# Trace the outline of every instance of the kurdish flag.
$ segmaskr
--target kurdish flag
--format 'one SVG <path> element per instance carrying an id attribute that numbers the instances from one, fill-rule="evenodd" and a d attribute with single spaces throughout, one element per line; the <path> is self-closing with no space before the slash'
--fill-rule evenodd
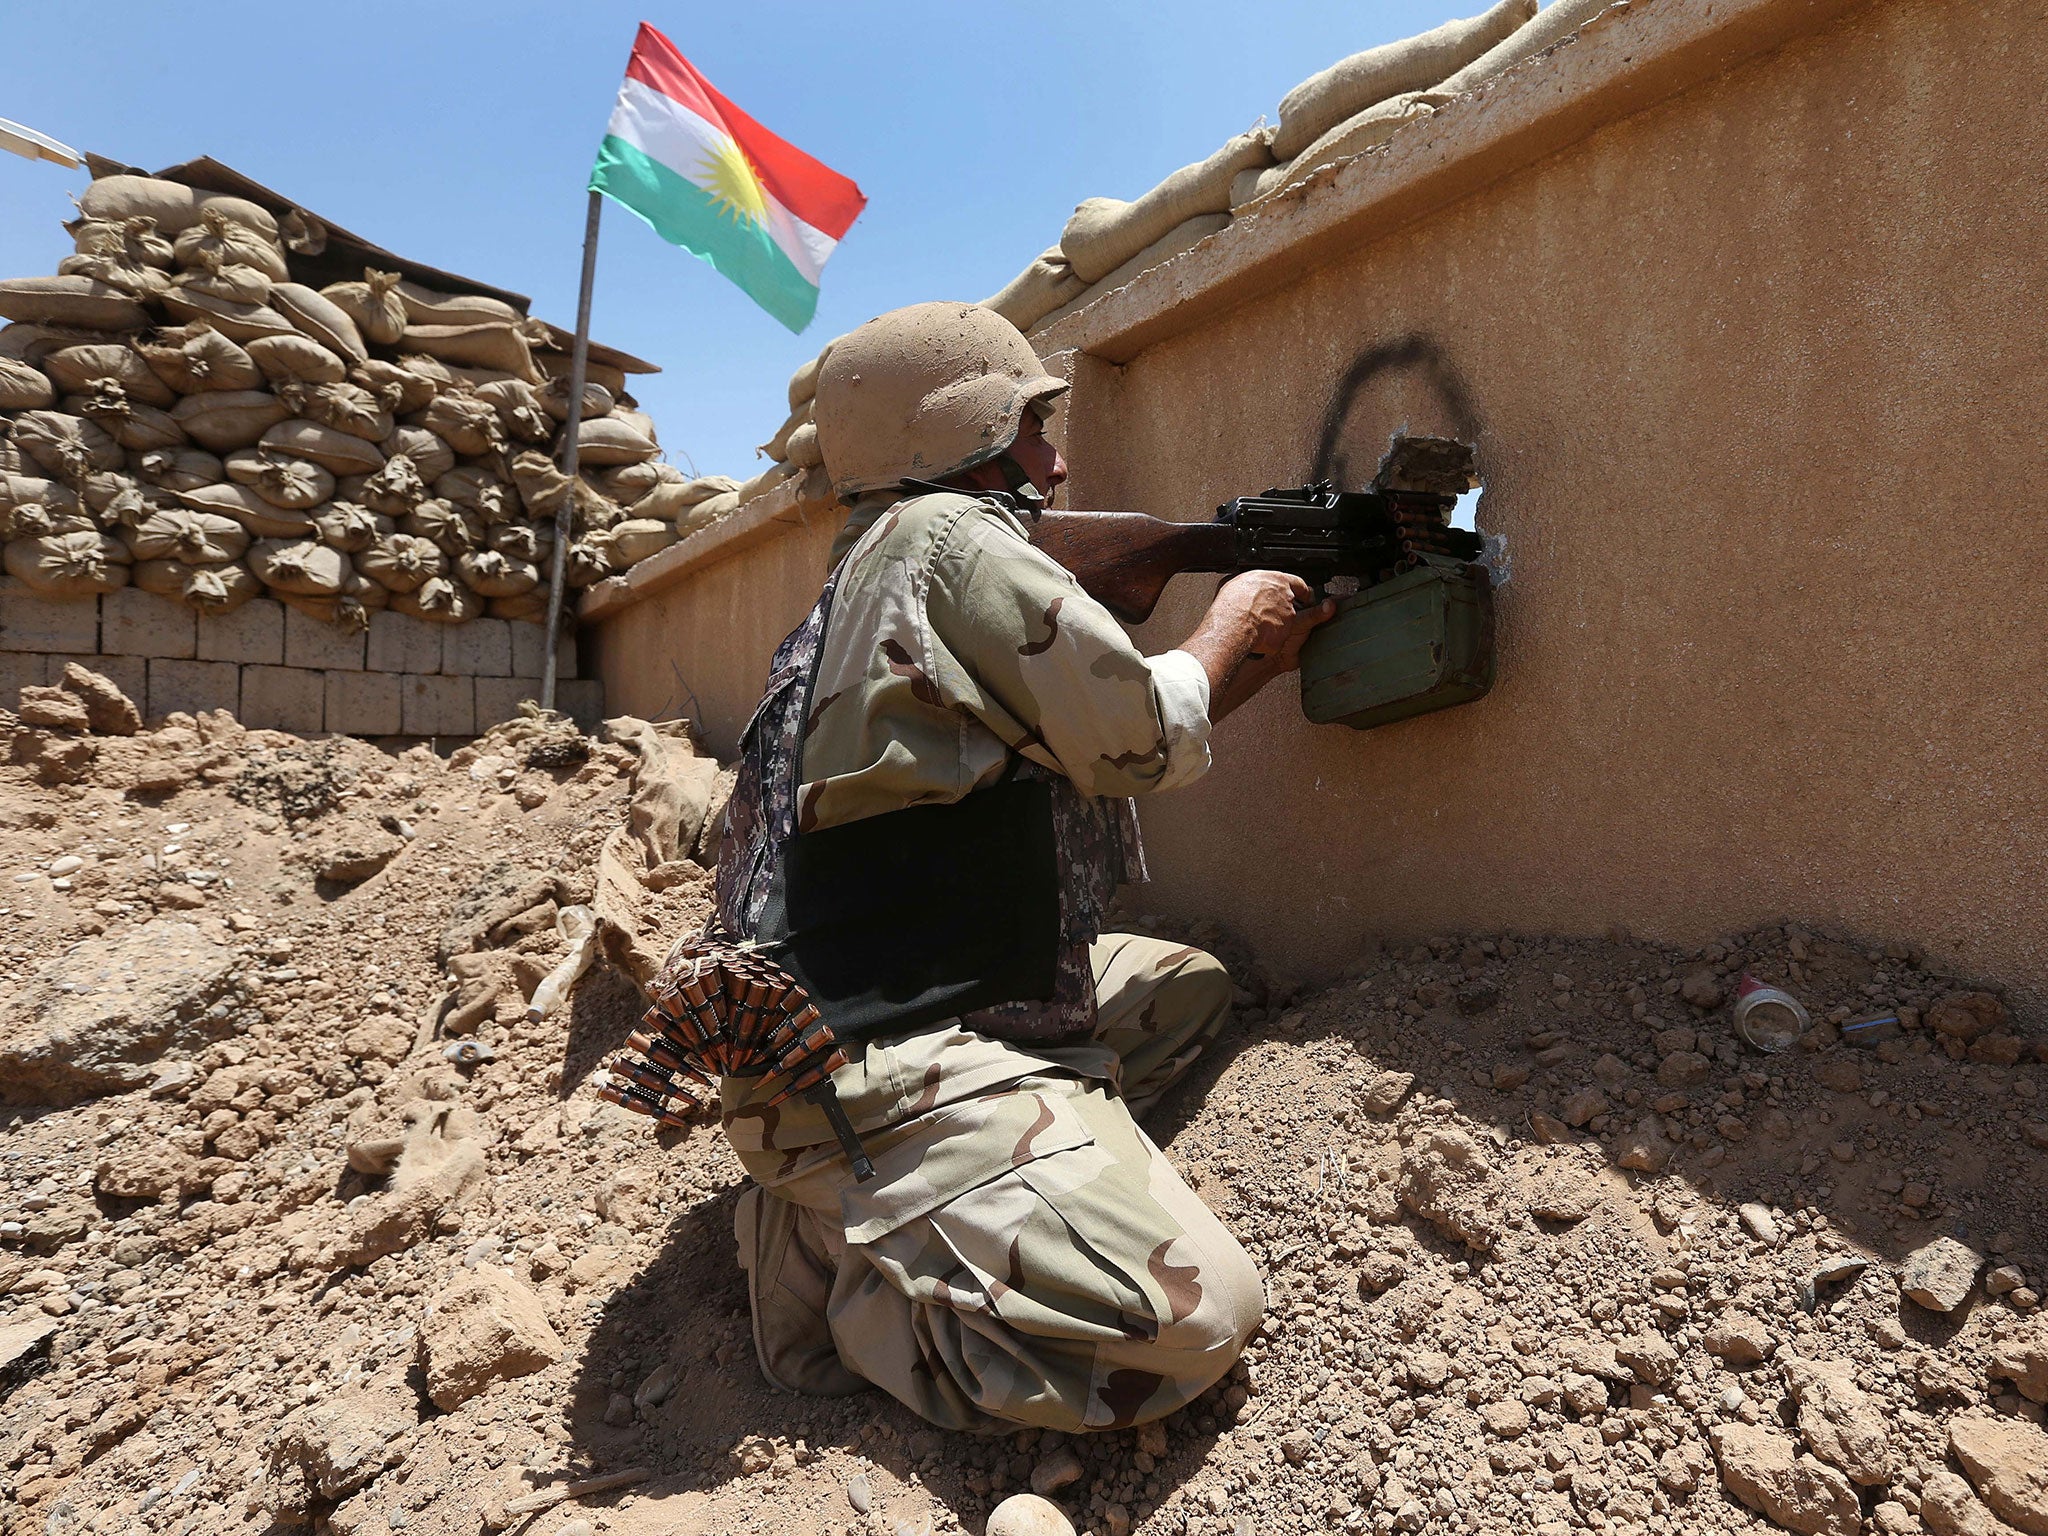
<path id="1" fill-rule="evenodd" d="M 757 124 L 710 85 L 662 33 L 641 23 L 619 96 L 588 185 L 636 213 L 662 237 L 707 261 L 791 330 L 802 331 L 814 316 L 822 267 L 867 201 L 857 185 Z"/>

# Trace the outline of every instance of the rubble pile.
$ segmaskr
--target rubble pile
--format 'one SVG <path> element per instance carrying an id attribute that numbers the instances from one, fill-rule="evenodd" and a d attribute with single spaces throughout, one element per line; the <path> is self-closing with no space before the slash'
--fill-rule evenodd
<path id="1" fill-rule="evenodd" d="M 564 433 L 577 431 L 582 472 L 574 492 L 566 580 L 577 588 L 623 570 L 736 506 L 736 481 L 690 477 L 663 461 L 653 422 L 634 408 L 621 371 L 600 362 L 572 409 L 561 333 L 486 294 L 441 292 L 376 268 L 318 289 L 293 279 L 294 263 L 324 248 L 319 221 L 159 178 L 114 173 L 91 182 L 68 229 L 76 245 L 55 276 L 0 280 L 0 516 L 6 573 L 45 597 L 86 599 L 131 584 L 222 615 L 262 592 L 345 629 L 363 629 L 378 608 L 454 625 L 482 614 L 539 621 L 547 606 L 557 512 L 571 488 L 557 467 Z"/>
<path id="2" fill-rule="evenodd" d="M 109 689 L 79 679 L 0 719 L 0 907 L 14 937 L 0 980 L 0 1521 L 24 1531 L 472 1533 L 484 1529 L 858 1533 L 979 1531 L 1004 1496 L 1033 1490 L 1096 1536 L 1292 1536 L 1300 1531 L 1982 1533 L 2044 1529 L 2048 1106 L 2040 1038 L 1996 990 L 1940 975 L 1912 949 L 1778 925 L 1699 947 L 1484 934 L 1362 949 L 1337 982 L 1296 996 L 1265 979 L 1224 933 L 1126 917 L 1222 953 L 1241 982 L 1231 1033 L 1148 1122 L 1170 1158 L 1256 1257 L 1269 1313 L 1245 1360 L 1191 1407 L 1159 1424 L 1084 1437 L 942 1435 L 878 1395 L 799 1400 L 759 1381 L 730 1229 L 741 1173 L 712 1122 L 663 1133 L 599 1098 L 593 1077 L 640 1016 L 637 970 L 705 916 L 723 775 L 680 731 L 620 720 L 596 737 L 530 713 L 444 758 L 243 728 L 222 712 L 139 728 Z M 1766 1057 L 1735 1040 L 1728 1005 L 1745 974 L 1793 991 L 1816 1021 L 1799 1048 Z M 545 979 L 580 947 L 586 910 L 607 926 L 603 952 L 560 1007 L 535 1019 Z"/>

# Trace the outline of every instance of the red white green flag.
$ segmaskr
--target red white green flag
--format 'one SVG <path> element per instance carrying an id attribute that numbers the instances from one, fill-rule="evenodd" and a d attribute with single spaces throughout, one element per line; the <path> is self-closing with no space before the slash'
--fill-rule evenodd
<path id="1" fill-rule="evenodd" d="M 814 315 L 822 267 L 867 201 L 856 184 L 762 127 L 713 88 L 663 34 L 643 22 L 589 184 L 641 217 L 662 237 L 710 263 L 794 332 L 803 330 Z"/>

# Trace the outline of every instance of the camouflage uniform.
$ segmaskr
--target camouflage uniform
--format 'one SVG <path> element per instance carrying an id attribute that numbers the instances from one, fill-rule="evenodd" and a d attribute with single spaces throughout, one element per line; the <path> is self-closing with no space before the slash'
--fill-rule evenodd
<path id="1" fill-rule="evenodd" d="M 990 1431 L 1019 1423 L 1069 1430 L 1125 1426 L 1174 1411 L 1223 1375 L 1262 1315 L 1263 1295 L 1252 1261 L 1134 1123 L 1223 1027 L 1231 986 L 1220 965 L 1201 951 L 1090 927 L 1091 901 L 1068 931 L 1079 988 L 870 1046 L 834 1083 L 880 1174 L 858 1185 L 819 1110 L 798 1100 L 757 1108 L 758 1081 L 724 1083 L 725 1131 L 757 1185 L 744 1192 L 736 1219 L 763 1372 L 791 1390 L 839 1393 L 877 1384 L 941 1427 Z M 792 820 L 804 831 L 918 804 L 952 801 L 1000 777 L 1016 755 L 1071 786 L 1072 805 L 1114 831 L 1121 873 L 1137 873 L 1142 857 L 1121 797 L 1183 784 L 1207 769 L 1207 678 L 1184 652 L 1146 659 L 1065 570 L 1031 547 L 1016 516 L 991 499 L 933 495 L 864 498 L 850 523 L 808 713 L 795 728 L 803 746 Z M 721 908 L 743 932 L 746 901 L 721 885 Z"/>

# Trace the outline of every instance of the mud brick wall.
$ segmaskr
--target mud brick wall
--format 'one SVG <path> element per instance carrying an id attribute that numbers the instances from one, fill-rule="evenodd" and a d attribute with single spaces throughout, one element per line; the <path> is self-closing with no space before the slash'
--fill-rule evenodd
<path id="1" fill-rule="evenodd" d="M 174 712 L 226 709 L 247 726 L 308 734 L 332 732 L 365 737 L 468 737 L 516 714 L 521 700 L 539 698 L 545 633 L 540 625 L 485 617 L 457 625 L 437 624 L 388 610 L 373 612 L 369 631 L 348 634 L 271 599 L 253 599 L 225 616 L 202 616 L 172 599 L 130 588 L 85 601 L 54 601 L 0 578 L 0 708 L 13 708 L 22 686 L 55 682 L 68 662 L 79 661 L 112 678 L 152 720 Z M 576 677 L 576 642 L 568 637 L 559 664 L 558 703 L 588 728 L 604 713 L 602 683 Z"/>

